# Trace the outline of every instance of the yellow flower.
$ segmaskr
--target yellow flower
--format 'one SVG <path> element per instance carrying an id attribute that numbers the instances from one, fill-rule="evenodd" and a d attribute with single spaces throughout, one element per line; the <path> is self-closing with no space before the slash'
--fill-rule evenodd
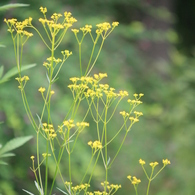
<path id="1" fill-rule="evenodd" d="M 144 165 L 145 163 L 145 161 L 141 159 L 139 160 L 139 164 Z"/>
<path id="2" fill-rule="evenodd" d="M 55 93 L 53 90 L 49 93 L 52 95 Z"/>
<path id="3" fill-rule="evenodd" d="M 159 164 L 158 162 L 151 162 L 149 165 L 153 168 Z"/>
<path id="4" fill-rule="evenodd" d="M 45 7 L 46 8 L 40 7 L 40 11 L 44 14 L 47 12 L 47 8 Z"/>
<path id="5" fill-rule="evenodd" d="M 35 157 L 33 156 L 30 157 L 33 161 Z"/>
<path id="6" fill-rule="evenodd" d="M 119 22 L 113 22 L 112 25 L 114 27 L 118 26 Z"/>
<path id="7" fill-rule="evenodd" d="M 165 166 L 169 164 L 171 164 L 169 160 L 167 159 L 163 159 L 162 161 L 164 165 Z"/>
<path id="8" fill-rule="evenodd" d="M 41 87 L 37 90 L 42 93 L 45 91 L 45 88 Z"/>

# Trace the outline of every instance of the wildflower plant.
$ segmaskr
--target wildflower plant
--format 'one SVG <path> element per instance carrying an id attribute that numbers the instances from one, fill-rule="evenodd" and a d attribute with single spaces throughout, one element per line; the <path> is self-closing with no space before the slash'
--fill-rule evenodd
<path id="1" fill-rule="evenodd" d="M 144 166 L 147 163 L 144 160 L 140 159 L 139 162 L 140 166 L 141 165 L 144 172 L 148 180 L 148 184 L 147 188 L 146 195 L 149 195 L 149 192 L 151 181 L 155 179 L 160 172 L 168 165 L 171 164 L 169 160 L 167 159 L 163 159 L 162 161 L 163 165 L 159 171 L 158 169 L 158 171 L 154 176 L 154 170 L 155 168 L 159 163 L 155 161 L 156 162 L 152 162 L 148 164 L 151 166 L 151 172 L 149 176 Z M 142 180 L 138 179 L 134 176 L 128 175 L 127 177 L 131 182 L 131 183 L 134 187 L 136 194 L 137 195 L 138 195 L 138 189 L 137 191 L 138 185 L 141 181 Z"/>
<path id="2" fill-rule="evenodd" d="M 40 10 L 43 15 L 39 20 L 45 30 L 46 36 L 45 38 L 38 29 L 34 25 L 31 17 L 21 22 L 14 18 L 4 20 L 7 24 L 8 30 L 11 35 L 13 42 L 18 74 L 17 80 L 19 84 L 18 88 L 21 92 L 23 102 L 25 109 L 33 128 L 36 132 L 37 148 L 36 155 L 31 155 L 32 164 L 31 169 L 35 176 L 35 183 L 40 195 L 45 194 L 52 194 L 57 175 L 61 178 L 64 188 L 63 190 L 58 188 L 63 194 L 86 194 L 91 195 L 106 194 L 110 195 L 115 193 L 122 185 L 109 184 L 108 177 L 108 171 L 116 158 L 129 132 L 134 124 L 139 121 L 139 117 L 144 115 L 134 109 L 142 103 L 141 98 L 143 94 L 134 94 L 132 99 L 126 97 L 130 96 L 127 91 L 117 91 L 112 87 L 102 81 L 108 76 L 107 73 L 96 73 L 92 75 L 92 71 L 97 61 L 105 41 L 119 23 L 115 21 L 111 24 L 107 22 L 97 24 L 94 33 L 92 31 L 92 26 L 87 24 L 79 29 L 72 28 L 73 24 L 77 21 L 70 12 L 64 12 L 64 14 L 54 13 L 48 20 L 47 15 L 47 8 L 40 7 Z M 47 48 L 50 52 L 50 56 L 43 62 L 43 66 L 46 70 L 46 75 L 48 82 L 47 88 L 40 86 L 39 91 L 44 103 L 43 107 L 39 114 L 32 113 L 28 101 L 25 90 L 30 79 L 27 75 L 21 75 L 23 49 L 25 44 L 34 34 L 27 29 L 32 29 L 36 31 Z M 62 57 L 56 59 L 57 50 L 68 30 L 69 28 L 74 35 L 78 44 L 79 52 L 79 62 L 80 76 L 76 76 L 69 79 L 70 84 L 68 86 L 72 95 L 73 100 L 69 110 L 60 124 L 54 126 L 54 123 L 51 112 L 52 98 L 55 93 L 53 89 L 53 84 L 57 81 L 59 73 L 63 65 L 73 53 L 66 49 L 61 51 Z M 88 115 L 91 115 L 96 126 L 96 138 L 89 140 L 87 144 L 91 149 L 91 158 L 85 173 L 82 178 L 79 184 L 74 185 L 74 178 L 72 178 L 72 165 L 71 161 L 77 142 L 82 131 L 90 129 L 90 124 L 86 121 Z M 105 171 L 105 177 L 102 183 L 102 191 L 90 192 L 90 185 L 97 163 L 100 158 L 102 160 Z M 122 100 L 127 101 L 128 109 L 118 113 L 123 120 L 123 124 L 110 139 L 109 132 L 108 123 L 111 122 L 119 104 Z M 82 44 L 86 36 L 91 37 L 92 48 L 89 60 L 87 64 L 82 64 Z M 123 131 L 121 130 L 126 130 L 123 139 L 116 153 L 113 157 L 109 157 L 108 145 Z M 52 184 L 48 187 L 48 173 L 50 158 L 54 158 L 55 168 Z M 79 122 L 77 117 L 80 106 L 83 101 L 87 102 L 88 106 L 82 119 Z M 68 176 L 61 172 L 60 165 L 62 158 L 68 158 Z M 45 139 L 46 151 L 40 155 L 40 146 L 39 142 L 41 136 Z M 88 176 L 88 171 L 92 166 L 92 172 Z M 42 170 L 44 169 L 45 176 L 43 180 Z M 100 46 L 96 43 L 100 41 Z M 23 191 L 32 194 L 26 190 Z M 38 122 L 35 118 L 38 117 Z"/>

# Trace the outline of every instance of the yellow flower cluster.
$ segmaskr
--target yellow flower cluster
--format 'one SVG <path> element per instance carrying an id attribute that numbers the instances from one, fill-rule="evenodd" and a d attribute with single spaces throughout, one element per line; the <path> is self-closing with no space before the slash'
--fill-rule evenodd
<path id="1" fill-rule="evenodd" d="M 159 163 L 155 161 L 156 162 L 151 162 L 149 165 L 153 168 L 159 164 Z"/>
<path id="2" fill-rule="evenodd" d="M 102 182 L 101 185 L 105 188 L 106 186 L 107 192 L 103 191 L 105 192 L 96 191 L 92 192 L 87 192 L 87 195 L 109 195 L 114 194 L 120 187 L 121 189 L 121 185 L 113 184 L 109 184 L 109 182 Z"/>
<path id="3" fill-rule="evenodd" d="M 169 160 L 167 159 L 163 159 L 162 161 L 164 166 L 171 164 Z M 155 161 L 156 162 L 151 162 L 149 165 L 154 168 L 154 167 L 158 165 L 159 163 Z M 145 163 L 145 161 L 141 159 L 139 159 L 139 164 L 141 164 L 143 166 Z"/>
<path id="4" fill-rule="evenodd" d="M 33 162 L 35 158 L 35 156 L 32 156 L 30 158 Z"/>
<path id="5" fill-rule="evenodd" d="M 114 29 L 117 25 L 118 27 L 119 22 L 113 22 L 112 25 L 110 23 L 106 22 L 102 23 L 96 25 L 97 29 L 96 28 L 97 39 L 94 40 L 94 39 L 91 33 L 92 29 L 92 25 L 90 25 L 86 24 L 85 26 L 80 28 L 81 29 L 71 29 L 73 33 L 74 33 L 76 38 L 79 44 L 80 43 L 82 42 L 82 40 L 80 41 L 79 40 L 77 36 L 77 35 L 79 32 L 81 30 L 83 34 L 83 38 L 87 33 L 90 33 L 92 39 L 94 43 L 97 43 L 97 41 L 100 35 L 105 39 Z"/>
<path id="6" fill-rule="evenodd" d="M 61 52 L 64 57 L 65 58 L 70 57 L 68 56 L 73 55 L 71 54 L 73 53 L 68 50 L 63 50 L 65 51 L 61 51 Z"/>
<path id="7" fill-rule="evenodd" d="M 70 27 L 71 27 L 73 23 L 77 22 L 77 21 L 73 16 L 72 18 L 72 14 L 69 12 L 64 12 L 64 18 L 62 22 L 58 22 L 59 18 L 63 17 L 61 16 L 63 15 L 59 13 L 55 13 L 51 16 L 51 20 L 48 20 L 46 16 L 47 8 L 40 7 L 40 11 L 43 13 L 44 17 L 45 18 L 39 18 L 39 22 L 42 23 L 43 27 L 46 29 L 47 26 L 52 36 L 58 35 L 56 34 L 62 29 L 66 30 Z"/>
<path id="8" fill-rule="evenodd" d="M 92 26 L 93 25 L 85 25 L 85 26 L 80 28 L 80 30 L 84 33 L 82 34 L 87 34 L 85 33 L 91 32 Z M 73 31 L 74 33 L 74 30 Z"/>
<path id="9" fill-rule="evenodd" d="M 131 177 L 129 174 L 127 177 L 131 182 L 134 186 L 139 184 L 141 181 L 141 180 L 136 178 L 135 176 Z"/>
<path id="10" fill-rule="evenodd" d="M 169 160 L 167 159 L 163 159 L 162 161 L 164 165 L 165 166 L 169 164 L 171 164 Z"/>
<path id="11" fill-rule="evenodd" d="M 145 161 L 141 159 L 139 160 L 139 164 L 144 165 L 145 163 Z"/>
<path id="12" fill-rule="evenodd" d="M 29 77 L 28 76 L 24 76 L 19 78 L 17 78 L 19 77 L 15 78 L 19 83 L 18 89 L 19 88 L 20 89 L 24 89 L 24 88 L 26 84 L 29 79 Z"/>
<path id="13" fill-rule="evenodd" d="M 125 120 L 127 116 L 128 118 L 129 116 L 129 120 L 132 122 L 137 122 L 140 120 L 138 118 L 144 114 L 141 112 L 134 111 L 135 117 L 130 116 L 130 113 L 128 113 L 125 111 L 120 111 L 120 113 L 123 117 Z"/>
<path id="14" fill-rule="evenodd" d="M 43 126 L 42 130 L 44 131 L 47 136 L 48 139 L 54 139 L 57 135 L 54 129 L 53 124 L 51 124 L 43 123 L 42 126 Z"/>
<path id="15" fill-rule="evenodd" d="M 90 185 L 86 183 L 87 184 L 82 184 L 74 186 L 71 188 L 73 192 L 73 194 L 79 194 L 82 190 L 85 191 L 88 187 L 89 189 Z"/>
<path id="16" fill-rule="evenodd" d="M 103 78 L 107 77 L 107 74 L 105 73 L 100 73 L 98 74 L 94 74 L 94 76 L 92 77 L 84 77 L 84 76 L 80 78 L 74 77 L 69 79 L 71 80 L 73 84 L 68 85 L 68 87 L 72 92 L 74 99 L 77 97 L 83 98 L 83 94 L 88 100 L 89 96 L 91 99 L 97 98 L 101 98 L 105 95 L 108 101 L 106 102 L 109 102 L 114 98 L 120 97 L 123 98 L 129 95 L 127 91 L 120 91 L 117 93 L 116 93 L 114 88 L 108 86 L 110 85 L 106 84 L 99 84 L 99 83 Z"/>
<path id="17" fill-rule="evenodd" d="M 44 93 L 45 92 L 45 88 L 44 87 L 40 87 L 38 90 L 39 92 Z"/>
<path id="18" fill-rule="evenodd" d="M 98 149 L 102 149 L 102 145 L 100 141 L 97 140 L 93 142 L 91 141 L 89 141 L 88 144 L 93 150 L 94 148 L 96 152 Z"/>
<path id="19" fill-rule="evenodd" d="M 134 105 L 132 104 L 138 105 L 142 103 L 142 101 L 140 101 L 140 98 L 145 95 L 142 93 L 139 94 L 139 95 L 135 93 L 133 96 L 136 98 L 133 100 L 129 99 L 126 101 L 132 105 Z"/>
<path id="20" fill-rule="evenodd" d="M 115 184 L 109 184 L 108 180 L 106 183 L 106 181 L 101 183 L 102 186 L 107 188 L 108 194 L 112 194 L 113 193 L 114 194 L 120 187 L 121 189 L 121 185 Z"/>
<path id="21" fill-rule="evenodd" d="M 73 124 L 74 120 L 67 120 L 63 122 L 63 124 L 66 128 L 67 126 L 68 131 L 69 130 L 74 127 L 75 127 L 75 126 L 74 122 Z"/>
<path id="22" fill-rule="evenodd" d="M 45 153 L 42 154 L 43 158 L 45 158 L 51 156 L 51 154 Z"/>
<path id="23" fill-rule="evenodd" d="M 17 21 L 18 20 L 14 18 L 10 19 L 4 19 L 4 23 L 5 21 L 8 27 L 8 32 L 10 32 L 13 36 L 13 33 L 14 31 L 22 37 L 25 36 L 28 38 L 32 36 L 33 36 L 33 34 L 23 29 L 26 27 L 28 27 L 32 25 L 31 22 L 32 22 L 32 18 L 30 16 L 29 18 L 24 20 L 24 21 L 21 22 Z"/>
<path id="24" fill-rule="evenodd" d="M 82 123 L 77 122 L 76 125 L 79 127 L 84 127 L 89 126 L 89 123 L 85 122 L 80 122 Z"/>

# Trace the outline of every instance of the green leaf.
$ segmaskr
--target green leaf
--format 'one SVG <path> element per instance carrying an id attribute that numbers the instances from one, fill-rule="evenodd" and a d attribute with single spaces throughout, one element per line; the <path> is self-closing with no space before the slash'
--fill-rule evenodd
<path id="1" fill-rule="evenodd" d="M 0 161 L 0 164 L 4 165 L 8 165 L 9 164 L 3 161 Z"/>
<path id="2" fill-rule="evenodd" d="M 31 136 L 24 136 L 26 137 L 21 137 L 15 138 L 6 143 L 5 146 L 3 146 L 0 150 L 0 155 L 1 155 L 17 148 L 21 146 L 31 139 L 33 137 Z"/>
<path id="3" fill-rule="evenodd" d="M 0 155 L 0 159 L 1 158 L 7 157 L 14 156 L 16 155 L 14 153 L 7 153 Z"/>
<path id="4" fill-rule="evenodd" d="M 0 68 L 0 78 L 1 78 L 3 74 L 4 68 L 2 65 Z"/>
<path id="5" fill-rule="evenodd" d="M 26 190 L 22 189 L 22 190 L 28 194 L 33 195 L 34 195 L 34 194 Z"/>
<path id="6" fill-rule="evenodd" d="M 23 7 L 29 6 L 29 4 L 26 4 L 16 3 L 14 4 L 9 4 L 2 6 L 0 6 L 0 11 L 4 11 L 12 8 Z"/>
<path id="7" fill-rule="evenodd" d="M 68 193 L 64 192 L 64 191 L 57 187 L 57 189 L 63 193 L 64 194 L 68 195 Z"/>
<path id="8" fill-rule="evenodd" d="M 10 69 L 2 78 L 0 81 L 0 84 L 6 82 L 7 81 L 13 76 L 17 74 L 18 74 L 18 70 L 17 67 L 13 67 L 15 68 Z M 21 71 L 23 71 L 31 68 L 37 65 L 35 64 L 29 64 L 31 65 L 26 65 L 21 67 Z"/>
<path id="9" fill-rule="evenodd" d="M 5 45 L 0 44 L 0 47 L 5 47 Z"/>

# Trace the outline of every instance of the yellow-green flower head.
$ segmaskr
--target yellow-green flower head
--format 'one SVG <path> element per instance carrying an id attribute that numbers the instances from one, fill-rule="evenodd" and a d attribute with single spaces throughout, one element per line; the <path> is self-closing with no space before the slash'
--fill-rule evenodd
<path id="1" fill-rule="evenodd" d="M 141 112 L 134 111 L 135 116 L 136 118 L 142 116 L 144 114 Z"/>
<path id="2" fill-rule="evenodd" d="M 16 24 L 17 20 L 18 19 L 12 18 L 13 19 L 8 19 L 8 21 L 5 17 L 4 22 L 5 22 L 9 25 L 13 26 L 14 25 Z"/>
<path id="3" fill-rule="evenodd" d="M 118 26 L 119 24 L 119 22 L 113 22 L 112 25 L 114 27 Z"/>
<path id="4" fill-rule="evenodd" d="M 132 182 L 132 184 L 138 184 L 142 181 L 139 179 L 138 179 L 134 176 Z"/>
<path id="5" fill-rule="evenodd" d="M 87 192 L 87 195 L 95 195 L 91 192 Z"/>
<path id="6" fill-rule="evenodd" d="M 130 114 L 124 111 L 121 111 L 120 114 L 124 117 L 130 116 L 128 115 Z"/>
<path id="7" fill-rule="evenodd" d="M 106 22 L 102 23 L 95 25 L 100 29 L 106 31 L 110 29 L 111 27 L 110 23 Z"/>
<path id="8" fill-rule="evenodd" d="M 45 159 L 48 155 L 48 157 L 52 155 L 47 153 L 42 153 L 42 155 Z"/>
<path id="9" fill-rule="evenodd" d="M 139 160 L 139 164 L 144 165 L 145 163 L 145 161 L 141 159 Z"/>
<path id="10" fill-rule="evenodd" d="M 126 177 L 130 180 L 131 180 L 131 176 L 129 175 Z"/>
<path id="11" fill-rule="evenodd" d="M 169 160 L 167 159 L 163 159 L 162 161 L 165 166 L 169 164 L 171 164 Z"/>
<path id="12" fill-rule="evenodd" d="M 36 157 L 32 156 L 30 157 L 34 162 L 34 158 Z"/>
<path id="13" fill-rule="evenodd" d="M 119 96 L 124 97 L 128 96 L 129 95 L 127 91 L 121 91 L 123 90 L 119 91 Z"/>
<path id="14" fill-rule="evenodd" d="M 65 18 L 68 17 L 68 18 L 72 15 L 71 12 L 64 12 L 64 16 Z"/>
<path id="15" fill-rule="evenodd" d="M 45 14 L 47 12 L 47 8 L 45 7 L 46 8 L 41 7 L 39 8 L 42 13 Z"/>
<path id="16" fill-rule="evenodd" d="M 94 191 L 94 195 L 102 195 L 102 192 L 98 191 Z"/>
<path id="17" fill-rule="evenodd" d="M 97 140 L 93 142 L 91 141 L 88 142 L 88 145 L 92 147 L 90 148 L 97 150 L 97 149 L 101 149 L 102 147 L 102 145 L 100 141 Z"/>
<path id="18" fill-rule="evenodd" d="M 80 124 L 78 121 L 76 125 L 79 127 L 84 127 L 89 126 L 89 123 L 85 122 L 81 122 Z"/>
<path id="19" fill-rule="evenodd" d="M 71 29 L 71 31 L 75 33 L 75 34 L 79 33 L 79 29 Z"/>
<path id="20" fill-rule="evenodd" d="M 153 168 L 159 164 L 158 162 L 151 162 L 149 165 Z"/>
<path id="21" fill-rule="evenodd" d="M 133 185 L 138 185 L 141 181 L 141 180 L 136 178 L 134 175 L 132 178 L 129 174 L 127 177 L 131 182 Z"/>
<path id="22" fill-rule="evenodd" d="M 41 87 L 37 90 L 42 93 L 45 91 L 45 88 Z"/>

